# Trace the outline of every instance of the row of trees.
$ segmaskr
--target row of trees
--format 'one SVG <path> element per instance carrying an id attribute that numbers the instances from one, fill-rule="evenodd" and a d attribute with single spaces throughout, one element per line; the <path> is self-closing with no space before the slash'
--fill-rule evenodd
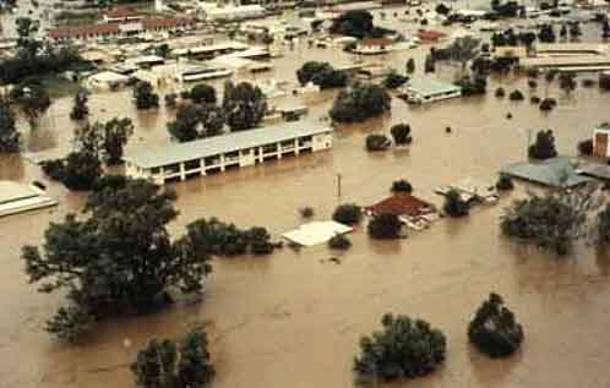
<path id="1" fill-rule="evenodd" d="M 215 370 L 211 362 L 208 348 L 209 344 L 207 334 L 201 329 L 195 329 L 190 331 L 182 338 L 177 341 L 166 339 L 161 340 L 155 339 L 151 340 L 145 348 L 139 352 L 135 361 L 131 366 L 136 386 L 140 388 L 198 388 L 206 386 L 212 381 L 215 374 Z"/>
<path id="2" fill-rule="evenodd" d="M 115 118 L 107 122 L 87 123 L 82 127 L 74 132 L 74 149 L 65 158 L 42 162 L 42 168 L 46 175 L 62 183 L 71 190 L 91 190 L 103 173 L 102 164 L 105 163 L 110 166 L 120 164 L 122 160 L 124 146 L 133 133 L 135 127 L 129 118 Z"/>
<path id="3" fill-rule="evenodd" d="M 236 85 L 227 80 L 224 87 L 223 101 L 220 106 L 216 105 L 216 92 L 211 86 L 205 85 L 196 86 L 189 92 L 182 95 L 182 99 L 189 99 L 192 103 L 181 104 L 178 109 L 175 120 L 167 124 L 168 130 L 172 137 L 181 142 L 190 141 L 197 139 L 221 134 L 226 123 L 232 131 L 238 131 L 252 129 L 259 125 L 267 111 L 267 104 L 266 97 L 259 88 L 247 82 L 242 82 Z"/>
<path id="4" fill-rule="evenodd" d="M 48 42 L 43 43 L 35 38 L 34 36 L 39 29 L 39 22 L 26 17 L 20 17 L 16 19 L 16 31 L 18 36 L 17 43 L 17 51 L 15 56 L 3 58 L 0 62 L 0 81 L 5 84 L 12 84 L 21 82 L 31 77 L 35 77 L 49 73 L 55 73 L 63 71 L 72 66 L 82 62 L 77 50 L 69 45 L 59 45 Z"/>
<path id="5" fill-rule="evenodd" d="M 387 314 L 381 318 L 382 328 L 368 336 L 362 337 L 360 341 L 360 354 L 355 358 L 354 368 L 360 376 L 385 379 L 412 378 L 424 376 L 434 371 L 446 358 L 447 346 L 446 336 L 441 330 L 434 328 L 426 321 L 419 319 L 412 319 L 407 316 Z M 516 322 L 514 315 L 504 304 L 503 298 L 493 292 L 477 310 L 474 317 L 469 323 L 467 332 L 470 342 L 483 353 L 493 358 L 510 356 L 519 348 L 524 338 L 523 326 Z"/>

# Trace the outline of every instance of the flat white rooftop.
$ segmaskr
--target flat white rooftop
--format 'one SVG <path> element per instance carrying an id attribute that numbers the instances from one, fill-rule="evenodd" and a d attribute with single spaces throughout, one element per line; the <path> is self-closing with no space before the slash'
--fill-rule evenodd
<path id="1" fill-rule="evenodd" d="M 45 195 L 42 191 L 21 183 L 10 181 L 0 181 L 0 217 L 36 209 L 48 207 L 57 205 L 57 201 Z"/>
<path id="2" fill-rule="evenodd" d="M 141 168 L 149 168 L 162 166 L 194 160 L 229 152 L 275 143 L 302 137 L 332 132 L 333 128 L 298 121 L 284 123 L 272 126 L 236 132 L 183 143 L 175 143 L 167 145 L 150 147 L 141 147 L 128 151 L 123 159 Z"/>
<path id="3" fill-rule="evenodd" d="M 282 237 L 290 241 L 303 246 L 312 246 L 328 242 L 333 237 L 351 232 L 353 228 L 334 221 L 316 221 L 301 225 L 301 226 L 296 229 L 282 234 Z"/>

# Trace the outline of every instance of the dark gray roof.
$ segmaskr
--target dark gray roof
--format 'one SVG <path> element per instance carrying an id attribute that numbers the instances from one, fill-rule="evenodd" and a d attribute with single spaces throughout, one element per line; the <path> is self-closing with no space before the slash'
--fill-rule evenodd
<path id="1" fill-rule="evenodd" d="M 568 157 L 557 157 L 548 160 L 537 162 L 521 162 L 510 164 L 502 168 L 501 172 L 514 177 L 553 187 L 573 187 L 584 183 L 591 182 L 590 178 L 578 175 L 574 164 Z"/>
<path id="2" fill-rule="evenodd" d="M 333 128 L 299 121 L 295 121 L 272 126 L 232 133 L 184 143 L 175 143 L 166 145 L 149 147 L 141 147 L 128 151 L 123 159 L 142 168 L 150 168 L 193 160 L 224 153 L 292 139 L 303 136 L 314 135 L 327 132 L 332 132 Z"/>

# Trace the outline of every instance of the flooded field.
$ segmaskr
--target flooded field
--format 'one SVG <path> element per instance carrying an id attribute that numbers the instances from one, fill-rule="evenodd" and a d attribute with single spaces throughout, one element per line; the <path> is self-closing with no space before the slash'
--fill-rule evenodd
<path id="1" fill-rule="evenodd" d="M 444 366 L 430 377 L 416 380 L 410 387 L 609 387 L 610 337 L 610 256 L 581 245 L 572 256 L 560 259 L 509 242 L 499 235 L 498 221 L 503 207 L 524 193 L 521 187 L 494 207 L 480 207 L 463 220 L 440 220 L 432 228 L 401 241 L 374 242 L 361 229 L 352 234 L 353 249 L 344 254 L 340 265 L 326 261 L 332 255 L 325 246 L 295 252 L 285 248 L 268 257 L 216 260 L 203 302 L 179 306 L 150 316 L 115 319 L 97 325 L 91 335 L 76 346 L 54 342 L 42 329 L 45 321 L 63 301 L 61 295 L 42 295 L 26 282 L 19 250 L 25 244 L 39 244 L 49 222 L 61 220 L 66 213 L 80 210 L 84 198 L 50 182 L 49 192 L 61 201 L 57 209 L 0 219 L 0 381 L 0 387 L 91 388 L 131 386 L 130 361 L 151 337 L 172 337 L 193 326 L 204 324 L 212 339 L 212 358 L 217 370 L 214 387 L 353 387 L 352 361 L 360 337 L 377 327 L 382 313 L 391 312 L 424 318 L 448 334 L 448 356 Z M 439 204 L 434 188 L 468 176 L 493 181 L 502 164 L 524 159 L 529 129 L 554 128 L 560 153 L 574 155 L 576 142 L 590 136 L 593 126 L 608 119 L 609 94 L 580 87 L 568 97 L 553 84 L 547 89 L 542 78 L 536 94 L 559 97 L 559 108 L 545 115 L 527 101 L 515 103 L 493 97 L 495 86 L 528 90 L 525 79 L 512 76 L 491 80 L 488 96 L 449 101 L 423 107 L 410 107 L 394 98 L 391 115 L 358 125 L 337 127 L 335 147 L 330 151 L 176 184 L 180 214 L 171 231 L 182 234 L 184 225 L 197 218 L 214 216 L 246 226 L 265 225 L 275 236 L 301 223 L 297 209 L 305 204 L 314 207 L 317 219 L 327 219 L 338 203 L 348 201 L 366 205 L 386 196 L 393 179 L 409 178 L 417 195 Z M 493 361 L 481 356 L 467 344 L 466 325 L 475 309 L 491 290 L 501 293 L 524 326 L 526 337 L 521 353 L 507 360 Z M 156 112 L 133 112 L 130 91 L 91 95 L 92 118 L 103 119 L 129 115 L 136 124 L 135 145 L 168 142 L 165 107 Z M 38 129 L 26 135 L 26 149 L 33 153 L 60 155 L 69 150 L 73 123 L 67 118 L 72 102 L 69 98 L 56 101 Z M 364 137 L 372 131 L 386 131 L 396 122 L 410 122 L 415 142 L 407 148 L 371 155 L 364 150 Z M 347 61 L 348 53 L 308 48 L 304 44 L 275 61 L 276 71 L 265 77 L 294 81 L 294 70 L 308 59 Z M 28 182 L 42 177 L 39 168 L 20 158 L 0 158 L 0 178 Z M 335 93 L 331 91 L 312 98 L 288 97 L 309 105 L 311 114 L 304 120 L 319 121 L 327 112 Z M 402 70 L 408 57 L 416 55 L 420 71 L 426 46 L 413 51 L 366 59 L 390 63 Z M 337 173 L 342 175 L 342 198 L 337 198 Z M 439 72 L 448 79 L 455 69 L 445 65 Z M 444 133 L 446 125 L 454 128 L 451 134 Z"/>

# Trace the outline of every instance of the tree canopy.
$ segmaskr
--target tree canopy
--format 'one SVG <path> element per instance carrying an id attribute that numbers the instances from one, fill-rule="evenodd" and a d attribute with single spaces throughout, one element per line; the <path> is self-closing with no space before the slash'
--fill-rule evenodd
<path id="1" fill-rule="evenodd" d="M 372 14 L 368 11 L 364 10 L 352 10 L 344 13 L 334 20 L 330 28 L 330 32 L 332 33 L 355 37 L 361 39 L 365 37 L 380 37 L 389 32 L 388 30 L 374 26 Z"/>
<path id="2" fill-rule="evenodd" d="M 262 120 L 267 110 L 267 102 L 266 97 L 260 89 L 247 82 L 241 82 L 235 86 L 231 81 L 227 81 L 224 87 L 224 91 L 222 107 L 224 111 L 226 122 L 233 131 L 238 131 L 250 129 L 257 127 Z"/>
<path id="3" fill-rule="evenodd" d="M 204 255 L 233 256 L 248 254 L 259 255 L 264 255 L 272 253 L 276 246 L 271 242 L 271 236 L 265 228 L 261 227 L 253 227 L 249 229 L 241 229 L 233 224 L 223 222 L 215 218 L 209 219 L 202 219 L 195 221 L 187 226 L 189 240 L 193 242 L 196 252 Z"/>
<path id="4" fill-rule="evenodd" d="M 554 135 L 552 130 L 542 130 L 537 133 L 535 142 L 529 146 L 528 150 L 528 154 L 530 158 L 542 160 L 552 158 L 557 156 L 557 152 L 555 146 L 555 140 Z"/>
<path id="5" fill-rule="evenodd" d="M 411 129 L 410 125 L 405 123 L 400 123 L 392 126 L 390 130 L 392 136 L 396 145 L 406 145 L 412 143 Z"/>
<path id="6" fill-rule="evenodd" d="M 88 93 L 85 89 L 81 89 L 74 95 L 74 104 L 72 110 L 69 117 L 73 120 L 82 120 L 89 114 L 89 110 L 87 105 L 88 99 Z"/>
<path id="7" fill-rule="evenodd" d="M 159 306 L 168 300 L 171 291 L 196 292 L 201 291 L 204 278 L 211 270 L 207 255 L 198 254 L 192 241 L 184 237 L 171 241 L 166 225 L 178 215 L 174 208 L 175 194 L 145 180 L 134 180 L 121 176 L 105 176 L 98 181 L 89 197 L 82 218 L 70 213 L 63 222 L 51 223 L 45 234 L 45 241 L 42 249 L 32 246 L 24 246 L 23 253 L 29 282 L 39 284 L 39 291 L 47 293 L 63 289 L 67 299 L 67 306 L 61 308 L 56 315 L 47 322 L 46 330 L 61 338 L 74 339 L 93 322 L 115 314 L 133 310 L 140 311 Z"/>
<path id="8" fill-rule="evenodd" d="M 333 213 L 332 219 L 337 222 L 349 225 L 356 224 L 360 222 L 362 218 L 362 212 L 361 207 L 357 205 L 352 203 L 346 203 L 338 206 Z"/>
<path id="9" fill-rule="evenodd" d="M 301 85 L 305 85 L 310 82 L 321 87 L 321 89 L 333 88 L 346 86 L 348 79 L 346 72 L 334 69 L 330 64 L 326 62 L 308 61 L 303 64 L 300 69 L 298 69 L 296 74 L 298 80 Z"/>
<path id="10" fill-rule="evenodd" d="M 353 122 L 361 122 L 369 118 L 380 115 L 391 110 L 391 98 L 385 89 L 379 86 L 365 83 L 357 82 L 341 91 L 335 100 L 329 114 L 334 121 L 350 123 Z"/>
<path id="11" fill-rule="evenodd" d="M 15 153 L 20 151 L 20 141 L 21 137 L 16 128 L 14 115 L 11 109 L 9 102 L 5 99 L 0 99 L 0 153 Z"/>
<path id="12" fill-rule="evenodd" d="M 493 358 L 506 357 L 512 354 L 519 348 L 524 337 L 523 327 L 516 322 L 514 314 L 505 306 L 502 297 L 496 293 L 491 293 L 488 299 L 482 303 L 468 327 L 468 335 L 470 342 L 474 344 L 479 350 Z"/>
<path id="13" fill-rule="evenodd" d="M 135 84 L 133 91 L 133 98 L 135 105 L 138 110 L 144 110 L 153 108 L 157 108 L 159 105 L 159 98 L 158 94 L 154 93 L 153 87 L 150 82 L 144 81 L 140 81 Z"/>
<path id="14" fill-rule="evenodd" d="M 175 120 L 168 123 L 167 128 L 172 137 L 181 142 L 185 142 L 207 137 L 221 134 L 225 121 L 225 117 L 222 109 L 214 104 L 204 104 L 200 105 L 188 104 L 183 104 L 178 109 Z"/>
<path id="15" fill-rule="evenodd" d="M 371 336 L 361 338 L 360 343 L 361 353 L 355 358 L 354 368 L 360 375 L 372 377 L 380 377 L 385 379 L 404 378 L 413 378 L 423 376 L 432 372 L 444 361 L 446 352 L 446 337 L 440 330 L 432 328 L 425 320 L 413 320 L 407 316 L 386 314 L 381 320 L 382 329 L 374 332 Z"/>
<path id="16" fill-rule="evenodd" d="M 135 383 L 138 388 L 200 388 L 210 383 L 215 375 L 215 370 L 210 360 L 210 354 L 208 350 L 208 341 L 207 334 L 202 330 L 196 329 L 191 331 L 183 338 L 178 341 L 174 341 L 167 339 L 162 340 L 154 339 L 150 341 L 145 349 L 139 351 L 135 362 L 130 366 L 134 375 Z"/>
<path id="17" fill-rule="evenodd" d="M 386 213 L 382 213 L 375 216 L 368 222 L 367 229 L 369 236 L 375 239 L 394 239 L 399 237 L 402 229 L 402 224 L 397 215 Z"/>
<path id="18" fill-rule="evenodd" d="M 550 250 L 560 255 L 564 255 L 568 253 L 574 241 L 584 236 L 586 223 L 586 215 L 593 203 L 593 196 L 576 193 L 567 193 L 561 192 L 556 194 L 544 196 L 531 195 L 529 198 L 517 201 L 510 207 L 506 209 L 501 219 L 501 231 L 507 236 L 533 242 L 542 248 Z"/>

